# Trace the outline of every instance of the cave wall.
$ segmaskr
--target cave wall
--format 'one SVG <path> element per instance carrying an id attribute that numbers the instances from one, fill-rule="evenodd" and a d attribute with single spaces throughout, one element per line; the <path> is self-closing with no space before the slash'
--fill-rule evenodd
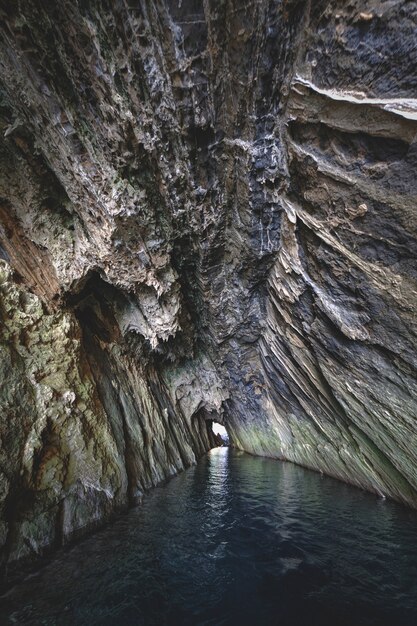
<path id="1" fill-rule="evenodd" d="M 205 420 L 225 422 L 234 445 L 252 453 L 290 460 L 417 506 L 416 442 L 416 200 L 415 161 L 417 54 L 414 44 L 417 8 L 408 1 L 194 0 L 0 1 L 0 102 L 1 404 L 1 541 L 5 562 L 25 558 L 66 540 L 135 501 L 150 487 L 192 463 L 215 443 Z"/>
<path id="2" fill-rule="evenodd" d="M 200 382 L 195 364 L 184 373 L 179 367 L 164 370 L 170 386 L 150 364 L 144 367 L 121 337 L 117 324 L 110 325 L 111 317 L 104 296 L 100 303 L 91 293 L 75 314 L 68 310 L 49 313 L 40 299 L 15 282 L 10 266 L 0 260 L 1 331 L 0 340 L 2 390 L 0 404 L 1 422 L 1 519 L 0 536 L 4 564 L 30 560 L 48 548 L 58 546 L 107 519 L 113 512 L 137 503 L 148 489 L 191 465 L 216 442 L 200 409 L 220 400 L 214 379 L 209 390 L 206 380 Z"/>

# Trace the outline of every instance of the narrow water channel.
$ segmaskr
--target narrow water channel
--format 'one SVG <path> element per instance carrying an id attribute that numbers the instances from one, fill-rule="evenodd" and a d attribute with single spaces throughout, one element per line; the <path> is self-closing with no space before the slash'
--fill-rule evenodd
<path id="1" fill-rule="evenodd" d="M 410 626 L 417 624 L 417 513 L 354 488 L 287 463 L 253 457 L 224 448 L 216 448 L 195 466 L 149 494 L 143 504 L 104 529 L 69 549 L 61 551 L 49 564 L 14 588 L 1 601 L 0 624 L 87 625 L 213 625 L 341 626 L 345 625 Z"/>

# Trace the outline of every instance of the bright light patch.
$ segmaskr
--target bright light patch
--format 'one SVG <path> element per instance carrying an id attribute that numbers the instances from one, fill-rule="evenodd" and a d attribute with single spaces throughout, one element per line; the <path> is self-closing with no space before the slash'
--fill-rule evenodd
<path id="1" fill-rule="evenodd" d="M 214 433 L 214 434 L 219 435 L 224 442 L 227 443 L 229 442 L 229 437 L 225 427 L 217 422 L 213 422 L 212 425 L 212 429 Z"/>

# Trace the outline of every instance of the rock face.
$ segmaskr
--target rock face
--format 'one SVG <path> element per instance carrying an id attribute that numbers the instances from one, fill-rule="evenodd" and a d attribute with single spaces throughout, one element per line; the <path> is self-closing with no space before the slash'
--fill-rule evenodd
<path id="1" fill-rule="evenodd" d="M 416 6 L 405 0 L 334 1 L 269 0 L 154 0 L 136 2 L 91 0 L 1 2 L 0 278 L 1 360 L 0 437 L 0 542 L 5 563 L 28 558 L 79 533 L 138 499 L 147 489 L 189 465 L 214 444 L 210 419 L 225 423 L 234 445 L 252 453 L 290 460 L 417 507 L 416 350 L 416 303 L 417 101 L 413 99 L 417 85 Z"/>

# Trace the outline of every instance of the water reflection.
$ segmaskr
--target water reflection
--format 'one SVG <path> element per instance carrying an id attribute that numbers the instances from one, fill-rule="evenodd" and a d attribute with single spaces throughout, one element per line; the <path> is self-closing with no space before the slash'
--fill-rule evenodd
<path id="1" fill-rule="evenodd" d="M 417 515 L 413 512 L 340 483 L 294 466 L 233 452 L 227 448 L 217 448 L 197 465 L 148 495 L 143 505 L 104 530 L 61 554 L 35 576 L 28 579 L 1 600 L 0 623 L 12 624 L 197 625 L 281 625 L 316 624 L 321 626 L 417 624 L 417 545 L 415 539 Z"/>

